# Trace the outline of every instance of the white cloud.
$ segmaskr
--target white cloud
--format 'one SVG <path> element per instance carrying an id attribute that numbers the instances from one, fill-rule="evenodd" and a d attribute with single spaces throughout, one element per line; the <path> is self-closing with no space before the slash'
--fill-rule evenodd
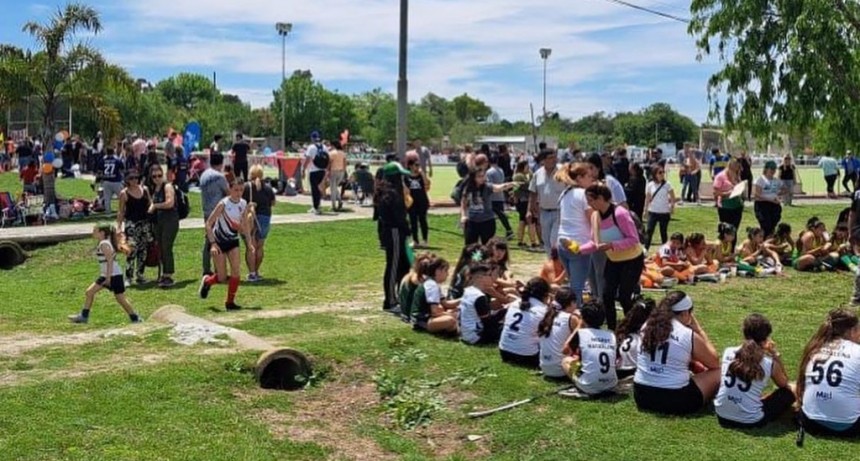
<path id="1" fill-rule="evenodd" d="M 548 106 L 570 117 L 594 111 L 634 110 L 657 100 L 658 95 L 703 122 L 707 111 L 705 83 L 714 65 L 696 63 L 694 42 L 686 33 L 686 25 L 627 8 L 605 0 L 469 0 L 421 0 L 410 4 L 410 95 L 413 100 L 430 91 L 449 98 L 465 92 L 489 102 L 503 118 L 527 119 L 529 101 L 540 111 L 542 66 L 537 50 L 543 46 L 554 49 L 548 64 Z M 397 76 L 399 3 L 391 0 L 194 0 L 150 0 L 122 5 L 126 13 L 122 27 L 108 30 L 98 41 L 112 59 L 133 69 L 166 68 L 172 72 L 192 68 L 206 68 L 232 74 L 231 83 L 256 106 L 267 104 L 281 73 L 280 40 L 274 29 L 275 21 L 294 22 L 293 33 L 288 37 L 287 69 L 311 69 L 315 76 L 330 86 L 394 89 Z M 681 16 L 688 16 L 689 0 L 635 0 L 640 4 Z M 700 77 L 701 84 L 690 83 Z"/>

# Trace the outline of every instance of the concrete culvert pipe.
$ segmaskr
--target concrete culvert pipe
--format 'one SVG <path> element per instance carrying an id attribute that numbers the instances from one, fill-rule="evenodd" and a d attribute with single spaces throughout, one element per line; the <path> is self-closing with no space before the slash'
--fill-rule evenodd
<path id="1" fill-rule="evenodd" d="M 17 243 L 9 241 L 0 241 L 0 269 L 9 270 L 23 263 L 26 258 L 26 254 L 22 248 Z"/>
<path id="2" fill-rule="evenodd" d="M 240 348 L 248 350 L 260 350 L 264 351 L 257 361 L 255 368 L 255 375 L 261 386 L 266 389 L 285 390 L 297 390 L 304 386 L 312 372 L 311 363 L 302 353 L 293 349 L 275 347 L 266 341 L 260 338 L 240 330 L 223 326 L 207 320 L 187 314 L 182 306 L 174 305 L 168 305 L 157 310 L 152 316 L 152 320 L 173 325 L 182 324 L 189 324 L 221 328 L 226 329 L 226 333 Z"/>

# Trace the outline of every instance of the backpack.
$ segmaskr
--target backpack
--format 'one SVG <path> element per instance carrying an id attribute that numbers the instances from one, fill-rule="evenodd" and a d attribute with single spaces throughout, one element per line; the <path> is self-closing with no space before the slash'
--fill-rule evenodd
<path id="1" fill-rule="evenodd" d="M 187 218 L 190 212 L 190 207 L 189 200 L 187 195 L 184 191 L 174 184 L 175 197 L 176 209 L 180 220 Z"/>
<path id="2" fill-rule="evenodd" d="M 459 179 L 455 185 L 449 197 L 459 206 L 462 202 L 462 196 L 465 183 L 465 179 Z"/>
<path id="3" fill-rule="evenodd" d="M 637 230 L 639 238 L 640 244 L 644 244 L 646 239 L 645 236 L 646 232 L 642 221 L 636 213 L 632 211 L 628 210 L 628 212 L 632 219 Z M 614 211 L 611 216 L 616 227 L 620 228 Z"/>
<path id="4" fill-rule="evenodd" d="M 329 166 L 330 158 L 328 153 L 321 145 L 317 145 L 317 152 L 312 161 L 314 166 L 320 169 L 325 169 Z"/>

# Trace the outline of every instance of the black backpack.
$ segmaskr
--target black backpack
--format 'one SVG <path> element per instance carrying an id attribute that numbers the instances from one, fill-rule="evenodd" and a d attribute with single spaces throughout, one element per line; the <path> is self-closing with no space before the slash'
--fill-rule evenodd
<path id="1" fill-rule="evenodd" d="M 329 166 L 330 160 L 329 154 L 321 145 L 317 145 L 317 152 L 312 161 L 314 166 L 320 169 L 325 169 Z"/>
<path id="2" fill-rule="evenodd" d="M 176 209 L 180 220 L 187 218 L 190 212 L 190 206 L 188 196 L 184 191 L 174 184 L 175 198 Z"/>

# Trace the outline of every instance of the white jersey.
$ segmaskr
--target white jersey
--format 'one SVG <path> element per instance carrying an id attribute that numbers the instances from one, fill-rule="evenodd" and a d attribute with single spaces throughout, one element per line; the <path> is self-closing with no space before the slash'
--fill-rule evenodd
<path id="1" fill-rule="evenodd" d="M 737 378 L 729 373 L 729 367 L 740 347 L 725 348 L 722 358 L 721 373 L 722 379 L 718 393 L 714 401 L 715 413 L 722 418 L 739 423 L 752 424 L 760 422 L 764 416 L 762 400 L 762 394 L 769 382 L 772 372 L 773 360 L 765 354 L 760 364 L 765 373 L 763 379 L 750 382 L 744 381 Z"/>
<path id="2" fill-rule="evenodd" d="M 592 395 L 610 390 L 617 385 L 616 362 L 616 339 L 613 332 L 604 330 L 588 328 L 580 328 L 578 331 L 581 366 L 579 374 L 574 381 L 578 389 Z"/>
<path id="3" fill-rule="evenodd" d="M 620 362 L 617 368 L 620 370 L 635 370 L 637 366 L 637 360 L 641 342 L 641 335 L 637 332 L 628 334 L 620 343 L 618 349 Z"/>
<path id="4" fill-rule="evenodd" d="M 111 258 L 112 263 L 112 271 L 108 276 L 122 275 L 122 270 L 116 259 L 116 250 L 113 246 L 110 240 L 106 239 L 101 241 L 100 241 L 96 250 L 96 256 L 99 263 L 99 270 L 100 268 L 99 276 L 105 276 L 107 272 L 107 268 L 108 260 L 102 250 L 102 247 L 106 245 L 114 250 L 114 252 Z"/>
<path id="5" fill-rule="evenodd" d="M 483 324 L 476 307 L 476 303 L 481 297 L 485 297 L 485 293 L 473 286 L 469 286 L 465 290 L 460 302 L 459 308 L 460 312 L 459 317 L 459 322 L 460 336 L 461 340 L 469 344 L 475 344 L 480 341 Z"/>
<path id="6" fill-rule="evenodd" d="M 223 212 L 219 217 L 216 222 L 213 230 L 217 240 L 223 241 L 238 240 L 244 214 L 247 207 L 247 203 L 244 199 L 240 199 L 239 202 L 233 202 L 230 197 L 226 197 L 221 200 L 224 208 Z"/>
<path id="7" fill-rule="evenodd" d="M 540 366 L 542 373 L 546 376 L 555 378 L 564 377 L 565 374 L 561 364 L 564 357 L 563 349 L 572 332 L 570 327 L 571 319 L 571 314 L 564 312 L 559 312 L 555 318 L 549 336 L 541 336 L 539 341 L 540 353 Z"/>
<path id="8" fill-rule="evenodd" d="M 809 419 L 839 424 L 853 425 L 860 417 L 860 345 L 840 338 L 824 346 L 812 358 L 805 368 L 805 387 L 802 399 L 802 410 Z"/>
<path id="9" fill-rule="evenodd" d="M 666 389 L 681 389 L 688 385 L 690 380 L 689 366 L 692 358 L 693 338 L 693 331 L 676 319 L 672 319 L 672 331 L 667 341 L 660 345 L 651 353 L 641 347 L 637 358 L 637 367 L 634 377 L 635 383 L 652 387 Z"/>
<path id="10" fill-rule="evenodd" d="M 520 310 L 520 302 L 509 304 L 505 319 L 504 326 L 499 345 L 500 350 L 523 356 L 531 356 L 539 354 L 539 344 L 538 327 L 548 308 L 546 305 L 531 297 L 529 301 L 531 307 L 527 310 Z"/>

